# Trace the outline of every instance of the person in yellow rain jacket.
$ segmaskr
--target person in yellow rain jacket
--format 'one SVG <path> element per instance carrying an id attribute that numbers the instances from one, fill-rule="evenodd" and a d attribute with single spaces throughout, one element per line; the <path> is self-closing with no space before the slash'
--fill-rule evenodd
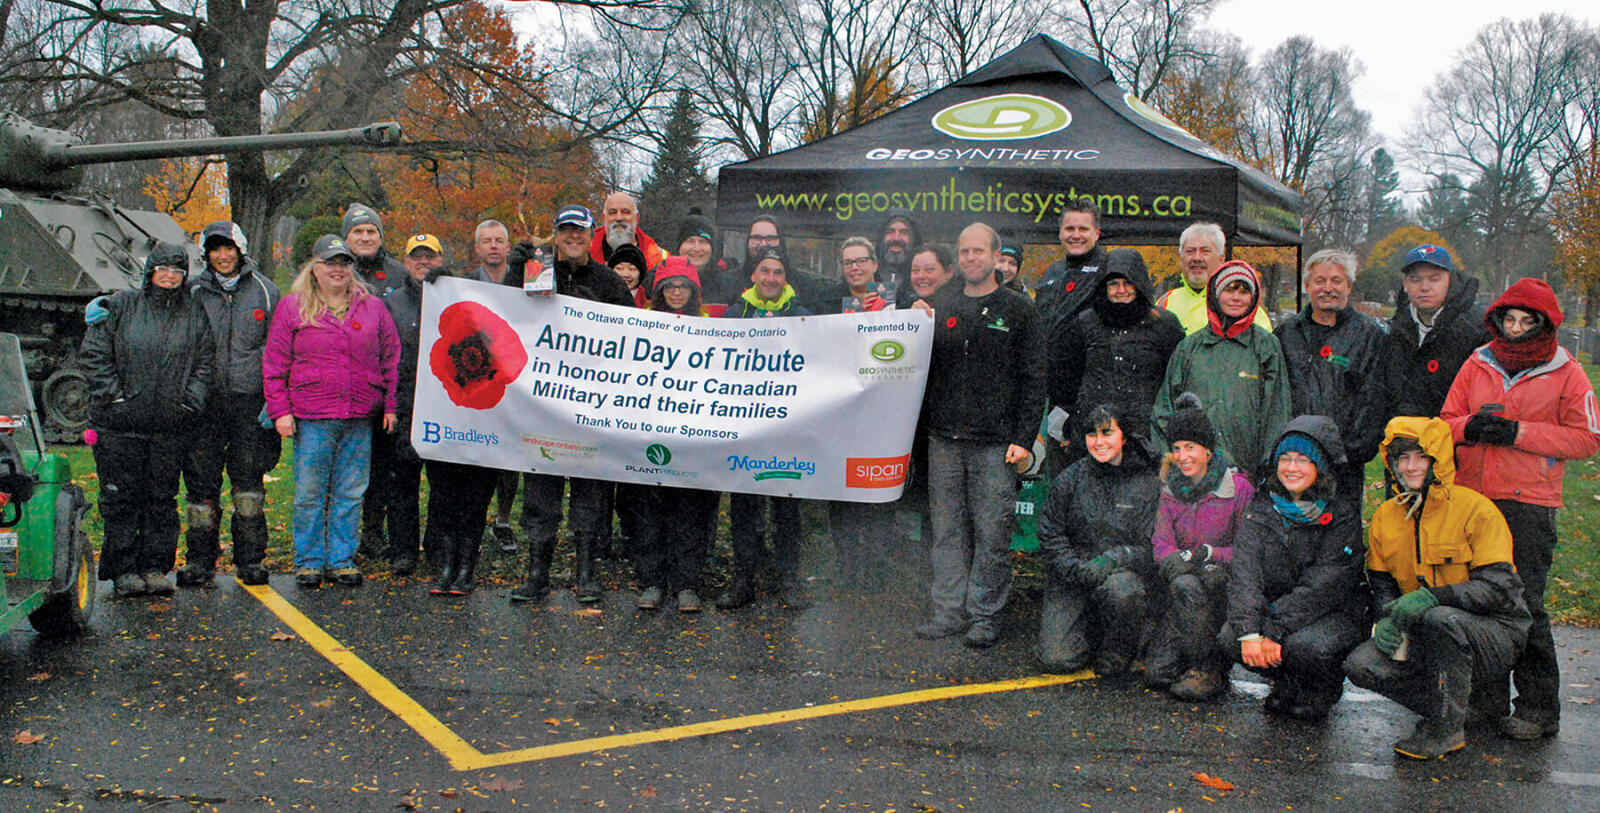
<path id="1" fill-rule="evenodd" d="M 1412 734 L 1395 743 L 1394 750 L 1402 756 L 1426 760 L 1463 748 L 1473 675 L 1503 674 L 1513 664 L 1526 641 L 1531 621 L 1512 561 L 1512 537 L 1503 517 L 1490 499 L 1455 482 L 1454 448 L 1449 424 L 1438 418 L 1396 417 L 1387 425 L 1381 450 L 1393 496 L 1376 509 L 1370 525 L 1367 567 L 1376 624 L 1372 638 L 1353 651 L 1344 663 L 1347 675 L 1354 684 L 1388 697 L 1422 716 Z"/>

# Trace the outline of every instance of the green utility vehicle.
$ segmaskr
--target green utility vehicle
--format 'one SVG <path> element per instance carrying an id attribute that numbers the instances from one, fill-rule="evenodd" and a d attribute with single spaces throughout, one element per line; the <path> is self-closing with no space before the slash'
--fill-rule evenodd
<path id="1" fill-rule="evenodd" d="M 97 592 L 93 550 L 81 525 L 88 504 L 81 488 L 73 484 L 70 465 L 63 456 L 46 451 L 17 335 L 0 332 L 0 591 L 6 595 L 0 618 L 0 633 L 8 632 L 26 617 L 40 634 L 51 637 L 75 636 L 86 630 Z"/>

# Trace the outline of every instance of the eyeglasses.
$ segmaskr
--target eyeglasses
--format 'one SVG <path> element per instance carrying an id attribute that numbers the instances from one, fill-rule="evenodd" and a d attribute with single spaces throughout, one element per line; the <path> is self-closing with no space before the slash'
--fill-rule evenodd
<path id="1" fill-rule="evenodd" d="M 325 265 L 343 267 L 349 267 L 354 265 L 354 260 L 348 257 L 342 256 L 338 256 L 320 261 Z"/>
<path id="2" fill-rule="evenodd" d="M 696 288 L 691 283 L 683 282 L 668 282 L 661 285 L 661 290 L 666 291 L 677 290 L 692 291 Z"/>
<path id="3" fill-rule="evenodd" d="M 776 245 L 781 242 L 781 238 L 777 235 L 767 235 L 753 234 L 748 236 L 748 241 L 754 243 Z"/>
<path id="4" fill-rule="evenodd" d="M 1278 456 L 1277 461 L 1280 464 L 1284 464 L 1296 466 L 1309 466 L 1314 465 L 1313 461 L 1307 456 L 1303 454 L 1291 452 L 1287 452 Z"/>
<path id="5" fill-rule="evenodd" d="M 161 272 L 163 271 L 180 275 L 186 275 L 187 269 L 182 267 L 170 265 L 157 265 L 152 270 L 156 272 Z"/>
<path id="6" fill-rule="evenodd" d="M 869 256 L 850 259 L 841 259 L 841 265 L 846 268 L 853 267 L 862 267 L 875 262 L 874 258 Z"/>

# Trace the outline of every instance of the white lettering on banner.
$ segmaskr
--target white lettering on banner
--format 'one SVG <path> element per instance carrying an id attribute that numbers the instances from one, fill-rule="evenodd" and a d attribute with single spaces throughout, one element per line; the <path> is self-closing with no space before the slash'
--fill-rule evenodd
<path id="1" fill-rule="evenodd" d="M 919 310 L 753 320 L 684 317 L 557 296 L 531 298 L 517 289 L 446 277 L 424 287 L 412 444 L 424 458 L 547 474 L 815 499 L 884 502 L 897 498 L 903 488 L 931 350 L 930 316 Z"/>

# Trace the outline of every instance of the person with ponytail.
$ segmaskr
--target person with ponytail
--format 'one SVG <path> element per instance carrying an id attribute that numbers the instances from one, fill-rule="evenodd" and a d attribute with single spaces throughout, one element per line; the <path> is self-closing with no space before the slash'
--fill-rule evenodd
<path id="1" fill-rule="evenodd" d="M 1508 715 L 1509 690 L 1504 679 L 1475 686 L 1472 709 L 1509 739 L 1530 740 L 1554 735 L 1559 729 L 1561 683 L 1557 659 L 1544 602 L 1544 591 L 1557 539 L 1555 513 L 1561 507 L 1565 460 L 1582 460 L 1600 451 L 1600 414 L 1593 389 L 1582 367 L 1557 341 L 1563 314 L 1550 285 L 1539 279 L 1522 279 L 1512 284 L 1490 307 L 1483 320 L 1492 340 L 1470 354 L 1447 394 L 1440 416 L 1449 424 L 1455 444 L 1459 483 L 1492 499 L 1505 518 L 1513 536 L 1514 562 L 1533 621 L 1527 646 L 1511 672 L 1517 691 L 1515 711 Z"/>

